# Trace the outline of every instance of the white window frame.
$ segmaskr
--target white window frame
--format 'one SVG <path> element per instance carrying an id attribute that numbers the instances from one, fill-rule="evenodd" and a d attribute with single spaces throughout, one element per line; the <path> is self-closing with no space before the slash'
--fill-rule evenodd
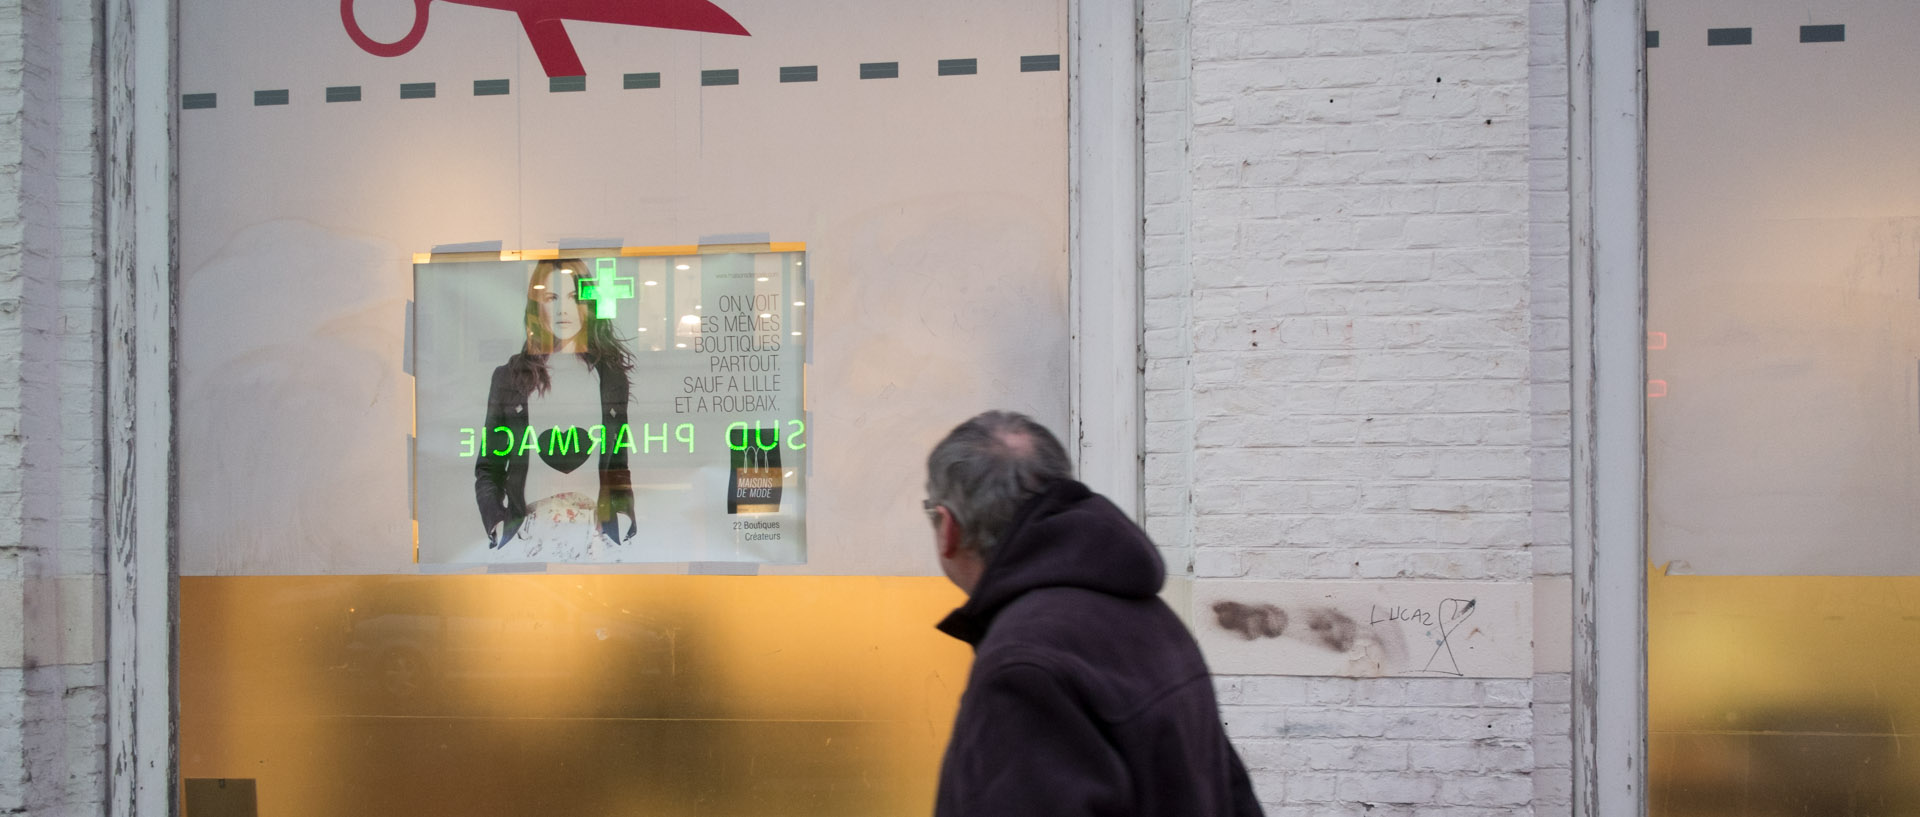
<path id="1" fill-rule="evenodd" d="M 1138 1 L 1069 0 L 1070 266 L 1070 436 L 1080 478 L 1138 521 L 1143 507 L 1142 276 L 1142 161 L 1141 8 Z"/>
<path id="2" fill-rule="evenodd" d="M 169 815 L 177 811 L 175 655 L 177 553 L 173 536 L 174 462 L 174 393 L 175 145 L 177 94 L 175 47 L 176 8 L 172 0 L 105 0 L 102 7 L 105 44 L 102 63 L 106 134 L 104 158 L 107 338 L 106 414 L 107 534 L 107 812 L 111 815 Z"/>
<path id="3" fill-rule="evenodd" d="M 1646 171 L 1645 0 L 1569 0 L 1571 162 L 1573 330 L 1574 610 L 1573 720 L 1574 813 L 1583 817 L 1639 817 L 1647 812 L 1645 457 Z"/>
<path id="4" fill-rule="evenodd" d="M 115 817 L 177 813 L 177 548 L 174 538 L 175 469 L 174 276 L 176 265 L 177 3 L 172 0 L 104 0 L 104 50 L 107 333 L 108 723 L 108 814 Z M 1139 4 L 1069 0 L 1070 76 L 1070 429 L 1082 478 L 1134 515 L 1140 508 L 1140 155 Z"/>

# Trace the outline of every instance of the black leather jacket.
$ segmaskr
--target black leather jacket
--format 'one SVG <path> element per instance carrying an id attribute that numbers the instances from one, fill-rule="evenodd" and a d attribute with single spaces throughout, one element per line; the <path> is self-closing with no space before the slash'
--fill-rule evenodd
<path id="1" fill-rule="evenodd" d="M 514 387 L 509 364 L 497 367 L 492 374 L 486 413 L 487 444 L 482 445 L 475 468 L 476 497 L 483 526 L 489 537 L 490 547 L 498 548 L 518 533 L 527 516 L 525 489 L 530 463 L 519 442 L 530 430 L 527 412 L 529 390 Z M 595 514 L 601 530 L 613 541 L 621 541 L 617 512 L 632 515 L 633 497 L 627 452 L 614 449 L 619 427 L 627 422 L 629 383 L 626 373 L 616 365 L 596 366 L 601 395 L 603 440 L 598 459 L 600 489 Z M 511 433 L 509 453 L 495 454 L 492 435 Z M 492 539 L 496 525 L 500 527 L 499 539 Z"/>

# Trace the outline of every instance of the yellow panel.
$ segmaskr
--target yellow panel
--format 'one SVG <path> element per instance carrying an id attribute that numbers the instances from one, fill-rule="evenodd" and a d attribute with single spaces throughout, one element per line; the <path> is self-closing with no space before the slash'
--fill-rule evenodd
<path id="1" fill-rule="evenodd" d="M 659 246 L 577 249 L 567 251 L 575 254 L 598 255 L 616 253 L 621 256 L 630 257 L 680 256 L 721 253 L 750 252 L 801 252 L 806 250 L 806 242 L 772 242 L 768 243 L 708 245 L 663 245 Z M 485 260 L 499 260 L 506 261 L 551 259 L 560 257 L 560 249 L 542 249 L 453 253 L 413 253 L 413 263 L 418 264 L 434 262 Z"/>
<path id="2" fill-rule="evenodd" d="M 1920 812 L 1920 577 L 1720 576 L 1665 576 L 1650 568 L 1648 614 L 1650 812 L 1657 817 L 1688 817 L 1692 815 L 1911 814 Z"/>
<path id="3" fill-rule="evenodd" d="M 701 248 L 697 245 L 669 245 L 665 246 L 639 247 L 622 247 L 621 256 L 674 256 L 699 254 Z"/>
<path id="4" fill-rule="evenodd" d="M 256 780 L 260 813 L 278 815 L 880 815 L 929 812 L 938 764 L 970 658 L 968 650 L 930 626 L 963 598 L 944 579 L 921 577 L 743 577 L 624 575 L 465 575 L 421 577 L 182 577 L 180 581 L 180 776 Z"/>

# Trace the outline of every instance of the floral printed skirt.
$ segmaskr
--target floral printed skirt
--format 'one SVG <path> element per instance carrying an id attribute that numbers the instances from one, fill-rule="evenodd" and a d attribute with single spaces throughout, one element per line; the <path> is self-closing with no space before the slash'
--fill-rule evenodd
<path id="1" fill-rule="evenodd" d="M 602 554 L 608 553 L 615 545 L 601 530 L 596 518 L 597 499 L 581 493 L 568 492 L 534 502 L 528 507 L 528 515 L 517 535 L 493 552 L 494 562 L 580 562 L 601 561 Z"/>

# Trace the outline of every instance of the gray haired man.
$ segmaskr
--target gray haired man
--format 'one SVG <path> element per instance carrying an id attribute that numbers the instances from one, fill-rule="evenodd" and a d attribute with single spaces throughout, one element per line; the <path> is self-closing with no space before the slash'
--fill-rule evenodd
<path id="1" fill-rule="evenodd" d="M 941 771 L 935 817 L 1067 817 L 1072 815 L 1245 816 L 1262 814 L 1243 766 L 1220 725 L 1209 672 L 1191 635 L 1157 595 L 1165 579 L 1164 565 L 1146 535 L 1113 504 L 1073 479 L 1071 462 L 1058 440 L 1034 420 L 1013 412 L 986 412 L 956 427 L 929 455 L 926 509 L 934 528 L 937 553 L 944 572 L 970 599 L 939 624 L 940 630 L 975 647 L 975 659 Z"/>

